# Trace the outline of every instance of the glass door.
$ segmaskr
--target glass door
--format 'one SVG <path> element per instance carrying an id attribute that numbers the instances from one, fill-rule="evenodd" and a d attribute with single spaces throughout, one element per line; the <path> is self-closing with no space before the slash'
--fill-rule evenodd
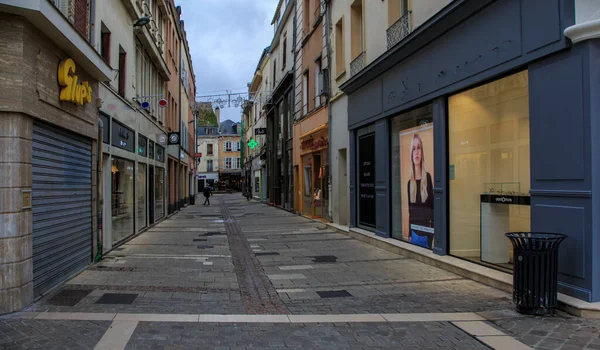
<path id="1" fill-rule="evenodd" d="M 321 218 L 323 214 L 323 188 L 322 184 L 323 174 L 323 170 L 321 166 L 321 155 L 316 154 L 312 157 L 314 158 L 313 167 L 313 217 L 317 218 Z"/>
<path id="2" fill-rule="evenodd" d="M 312 186 L 313 181 L 312 178 L 312 166 L 313 160 L 311 154 L 302 156 L 303 176 L 303 197 L 302 214 L 308 216 L 312 217 L 313 213 L 312 200 L 313 187 Z"/>

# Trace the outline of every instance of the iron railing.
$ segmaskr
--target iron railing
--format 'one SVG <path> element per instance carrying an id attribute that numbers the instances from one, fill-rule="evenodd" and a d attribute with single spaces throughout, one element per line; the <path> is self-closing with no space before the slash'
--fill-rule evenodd
<path id="1" fill-rule="evenodd" d="M 353 60 L 350 64 L 350 76 L 353 76 L 364 68 L 365 64 L 365 53 L 363 52 Z"/>
<path id="2" fill-rule="evenodd" d="M 390 26 L 387 30 L 387 49 L 389 49 L 395 45 L 399 42 L 404 38 L 409 35 L 411 30 L 410 19 L 411 11 L 406 12 L 400 19 Z"/>

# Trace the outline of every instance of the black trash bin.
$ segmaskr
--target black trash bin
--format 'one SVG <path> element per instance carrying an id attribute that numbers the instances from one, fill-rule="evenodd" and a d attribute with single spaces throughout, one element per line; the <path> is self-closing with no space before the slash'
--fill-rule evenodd
<path id="1" fill-rule="evenodd" d="M 515 232 L 506 234 L 513 246 L 514 250 L 513 283 L 513 300 L 519 313 L 534 315 L 543 315 L 552 314 L 557 304 L 558 247 L 567 235 L 551 233 Z"/>

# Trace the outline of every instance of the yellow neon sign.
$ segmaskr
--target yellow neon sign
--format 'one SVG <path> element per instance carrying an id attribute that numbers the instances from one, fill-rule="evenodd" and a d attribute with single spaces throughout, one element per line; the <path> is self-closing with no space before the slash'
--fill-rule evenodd
<path id="1" fill-rule="evenodd" d="M 58 78 L 60 86 L 62 87 L 60 93 L 60 101 L 67 101 L 82 105 L 85 103 L 90 103 L 92 98 L 92 87 L 89 86 L 87 81 L 84 81 L 78 84 L 79 78 L 75 73 L 76 67 L 74 62 L 70 57 L 61 62 L 58 69 Z"/>

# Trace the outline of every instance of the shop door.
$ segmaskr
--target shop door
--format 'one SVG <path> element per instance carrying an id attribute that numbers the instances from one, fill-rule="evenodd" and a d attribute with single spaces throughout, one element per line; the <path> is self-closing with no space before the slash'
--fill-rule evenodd
<path id="1" fill-rule="evenodd" d="M 149 224 L 154 224 L 155 198 L 154 190 L 155 184 L 155 169 L 153 165 L 149 165 L 149 173 L 148 171 L 149 177 L 147 186 L 148 190 L 148 204 L 149 208 L 148 213 L 149 217 L 148 220 Z"/>
<path id="2" fill-rule="evenodd" d="M 302 214 L 306 216 L 312 217 L 313 214 L 312 209 L 312 197 L 313 189 L 312 185 L 313 183 L 312 176 L 313 172 L 312 167 L 312 155 L 304 155 L 302 158 L 303 173 L 302 175 L 303 179 L 302 192 Z"/>
<path id="3" fill-rule="evenodd" d="M 321 166 L 321 155 L 315 154 L 313 157 L 314 161 L 313 162 L 313 194 L 312 192 L 313 200 L 313 217 L 317 218 L 321 218 L 323 215 L 323 170 Z"/>
<path id="4" fill-rule="evenodd" d="M 81 270 L 91 263 L 92 255 L 92 149 L 90 140 L 47 125 L 34 123 L 32 142 L 32 205 L 33 227 L 33 284 L 35 297 L 41 295 Z"/>

